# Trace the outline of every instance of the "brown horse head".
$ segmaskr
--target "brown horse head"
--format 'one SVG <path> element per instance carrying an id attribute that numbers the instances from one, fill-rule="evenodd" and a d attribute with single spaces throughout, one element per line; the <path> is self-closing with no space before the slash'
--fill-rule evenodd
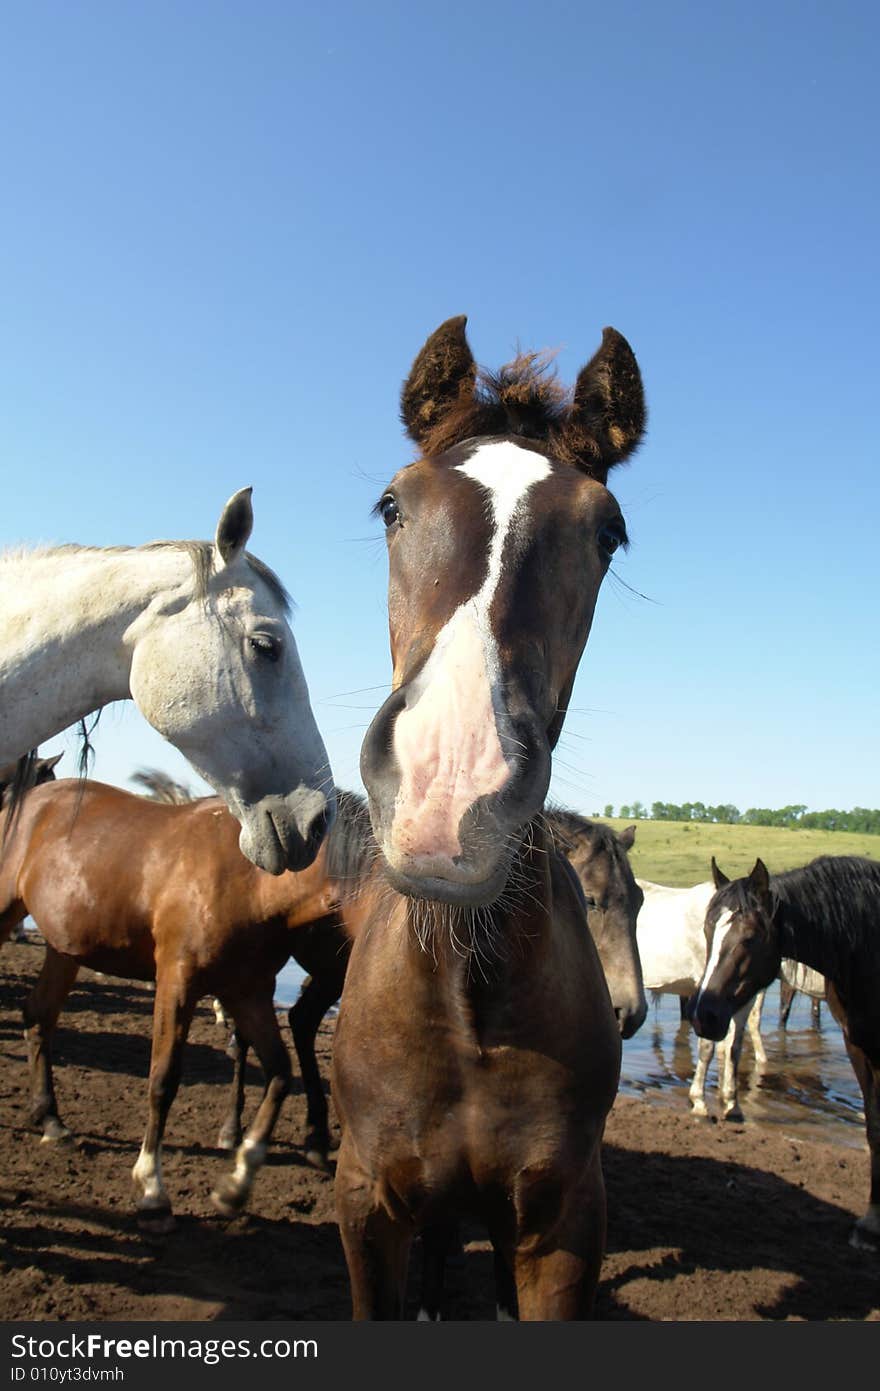
<path id="1" fill-rule="evenodd" d="M 46 782 L 55 780 L 55 767 L 63 755 L 60 753 L 48 758 L 40 757 L 37 750 L 33 750 L 21 758 L 0 768 L 0 807 L 14 806 L 28 789 Z"/>
<path id="2" fill-rule="evenodd" d="M 563 390 L 539 354 L 522 355 L 495 375 L 477 372 L 462 317 L 447 321 L 426 341 L 402 390 L 402 418 L 421 455 L 395 476 L 376 505 L 387 533 L 393 691 L 367 730 L 360 763 L 376 835 L 393 885 L 409 895 L 467 905 L 492 903 L 502 891 L 525 827 L 543 805 L 550 778 L 551 754 L 560 732 L 600 586 L 615 550 L 627 541 L 619 504 L 605 486 L 609 469 L 632 453 L 643 434 L 645 411 L 639 370 L 629 345 L 614 329 L 605 329 L 601 347 L 579 374 L 573 393 Z"/>

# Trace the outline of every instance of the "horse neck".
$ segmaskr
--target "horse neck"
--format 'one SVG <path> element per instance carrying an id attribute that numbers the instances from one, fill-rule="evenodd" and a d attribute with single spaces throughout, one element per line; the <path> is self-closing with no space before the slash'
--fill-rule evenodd
<path id="1" fill-rule="evenodd" d="M 132 648 L 126 634 L 160 593 L 166 596 L 191 582 L 192 566 L 186 551 L 171 546 L 153 549 L 109 550 L 60 550 L 14 555 L 0 562 L 0 687 L 5 695 L 0 713 L 0 760 L 15 757 L 111 701 L 128 698 Z"/>
<path id="2" fill-rule="evenodd" d="M 779 895 L 773 919 L 778 935 L 778 944 L 782 960 L 789 959 L 833 980 L 840 977 L 840 954 L 833 932 L 833 925 L 822 921 L 818 923 L 794 902 Z M 771 888 L 776 883 L 771 876 Z"/>

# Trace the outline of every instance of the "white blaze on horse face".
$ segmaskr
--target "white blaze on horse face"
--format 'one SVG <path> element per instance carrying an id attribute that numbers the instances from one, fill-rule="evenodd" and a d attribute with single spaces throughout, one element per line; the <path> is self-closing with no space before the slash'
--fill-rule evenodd
<path id="1" fill-rule="evenodd" d="M 502 790 L 512 775 L 499 737 L 498 716 L 503 714 L 502 681 L 497 643 L 490 624 L 490 610 L 502 573 L 505 544 L 513 526 L 522 520 L 530 487 L 551 473 L 547 459 L 532 450 L 506 442 L 482 445 L 459 470 L 486 491 L 494 523 L 486 575 L 480 590 L 462 604 L 438 633 L 432 653 L 408 692 L 407 705 L 395 722 L 393 745 L 401 776 L 390 837 L 392 855 L 439 858 L 438 869 L 462 851 L 457 830 L 462 817 L 477 800 Z"/>
<path id="2" fill-rule="evenodd" d="M 724 942 L 732 921 L 733 914 L 731 910 L 724 909 L 716 922 L 710 955 L 699 988 L 694 1013 L 698 1012 L 701 1000 L 707 986 L 719 962 Z"/>

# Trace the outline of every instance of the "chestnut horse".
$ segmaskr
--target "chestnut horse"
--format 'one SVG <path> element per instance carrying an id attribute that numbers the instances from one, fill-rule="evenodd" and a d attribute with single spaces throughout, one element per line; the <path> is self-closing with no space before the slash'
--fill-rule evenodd
<path id="1" fill-rule="evenodd" d="M 30 912 L 46 942 L 45 962 L 24 1010 L 34 1121 L 47 1141 L 66 1137 L 54 1093 L 50 1056 L 51 1041 L 59 1013 L 82 965 L 113 976 L 156 981 L 146 1135 L 132 1176 L 140 1189 L 139 1212 L 143 1225 L 162 1231 L 171 1228 L 171 1204 L 162 1180 L 160 1143 L 179 1082 L 185 1042 L 196 1004 L 203 995 L 217 995 L 258 1056 L 266 1078 L 264 1098 L 236 1156 L 234 1171 L 212 1195 L 219 1210 L 231 1214 L 244 1206 L 291 1081 L 290 1057 L 281 1037 L 273 1003 L 276 973 L 292 954 L 318 982 L 296 1005 L 291 1023 L 309 1100 L 307 1152 L 324 1163 L 329 1142 L 325 1100 L 314 1058 L 314 1036 L 323 1014 L 341 992 L 348 944 L 335 910 L 341 892 L 328 881 L 327 844 L 305 871 L 274 876 L 261 871 L 239 852 L 239 825 L 218 797 L 177 805 L 159 803 L 97 782 L 74 779 L 48 783 L 28 791 L 0 859 L 0 940 Z"/>
<path id="2" fill-rule="evenodd" d="M 519 1318 L 583 1318 L 591 1312 L 604 1249 L 606 1217 L 600 1143 L 619 1080 L 621 1039 L 575 872 L 553 846 L 541 816 L 559 736 L 602 579 L 627 534 L 618 504 L 605 486 L 608 470 L 632 453 L 643 432 L 644 406 L 639 368 L 626 341 L 611 328 L 569 397 L 534 354 L 479 380 L 461 317 L 447 321 L 426 341 L 402 390 L 402 416 L 420 457 L 398 473 L 376 504 L 387 534 L 393 690 L 365 736 L 360 764 L 381 859 L 353 907 L 358 919 L 335 1035 L 331 1084 L 342 1131 L 336 1178 L 337 1211 L 357 1319 L 401 1317 L 410 1248 L 415 1232 L 470 1211 L 486 1224 Z"/>
<path id="3" fill-rule="evenodd" d="M 700 985 L 689 1003 L 689 1016 L 698 1035 L 717 1040 L 725 1036 L 732 1013 L 778 976 L 783 956 L 804 964 L 825 977 L 827 1005 L 842 1028 L 846 1048 L 863 1096 L 871 1174 L 869 1208 L 853 1227 L 849 1242 L 858 1248 L 880 1252 L 880 863 L 866 858 L 823 856 L 798 869 L 771 876 L 760 858 L 749 875 L 732 882 L 711 862 L 716 891 L 706 910 L 707 961 Z"/>

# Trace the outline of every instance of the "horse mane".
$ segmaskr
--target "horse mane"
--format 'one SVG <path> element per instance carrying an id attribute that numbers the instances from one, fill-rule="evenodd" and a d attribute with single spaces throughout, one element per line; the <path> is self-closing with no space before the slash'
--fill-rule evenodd
<path id="1" fill-rule="evenodd" d="M 138 546 L 114 545 L 103 547 L 72 543 L 44 547 L 35 552 L 9 552 L 1 559 L 16 559 L 28 554 L 39 554 L 48 556 L 97 553 L 112 555 L 138 551 L 145 552 L 168 549 L 182 550 L 189 555 L 193 569 L 195 598 L 202 599 L 207 597 L 210 581 L 214 573 L 214 546 L 211 541 L 185 540 L 158 540 Z M 246 550 L 245 558 L 249 566 L 269 590 L 285 614 L 289 616 L 294 606 L 292 598 L 275 572 L 260 558 Z"/>
<path id="2" fill-rule="evenodd" d="M 601 822 L 593 821 L 569 809 L 549 805 L 543 812 L 543 823 L 550 833 L 556 848 L 566 854 L 574 850 L 579 839 L 585 836 L 600 849 L 619 862 L 624 859 L 629 864 L 628 857 L 615 829 Z"/>
<path id="3" fill-rule="evenodd" d="M 131 775 L 130 781 L 138 784 L 145 789 L 146 795 L 153 800 L 176 805 L 190 803 L 196 799 L 189 787 L 176 781 L 163 771 L 156 769 L 147 769 L 141 768 Z"/>
<path id="4" fill-rule="evenodd" d="M 787 939 L 796 931 L 799 949 L 821 943 L 826 960 L 830 957 L 842 972 L 849 972 L 858 956 L 864 953 L 870 960 L 876 955 L 880 941 L 877 934 L 877 906 L 880 901 L 880 862 L 857 856 L 819 856 L 804 866 L 770 876 L 771 917 Z M 724 885 L 717 896 L 722 905 L 747 913 L 755 912 L 755 897 L 747 876 Z M 787 940 L 782 942 L 784 956 L 793 956 Z M 833 970 L 826 969 L 824 973 L 833 977 Z"/>
<path id="5" fill-rule="evenodd" d="M 774 904 L 782 904 L 800 921 L 818 930 L 813 932 L 834 949 L 839 960 L 850 956 L 854 951 L 875 953 L 878 949 L 877 911 L 880 900 L 880 862 L 857 856 L 820 856 L 802 867 L 771 876 L 770 886 Z"/>
<path id="6" fill-rule="evenodd" d="M 7 776 L 0 786 L 0 809 L 5 810 L 0 846 L 4 845 L 14 828 L 20 815 L 25 795 L 35 784 L 36 771 L 38 760 L 38 750 L 34 748 L 17 760 L 9 776 L 10 769 L 3 770 Z"/>
<path id="7" fill-rule="evenodd" d="M 377 852 L 367 801 L 359 793 L 337 788 L 337 816 L 327 836 L 326 862 L 327 876 L 332 880 L 345 883 L 351 888 L 357 889 L 365 879 L 375 863 Z"/>
<path id="8" fill-rule="evenodd" d="M 468 377 L 459 396 L 433 425 L 426 430 L 420 441 L 423 455 L 435 457 L 474 437 L 510 435 L 549 444 L 555 457 L 588 473 L 592 472 L 589 460 L 595 458 L 598 476 L 604 478 L 608 465 L 601 462 L 596 444 L 591 434 L 572 417 L 573 391 L 558 381 L 552 349 L 537 352 L 522 352 L 496 372 L 480 368 L 475 386 Z"/>
<path id="9" fill-rule="evenodd" d="M 70 543 L 42 548 L 36 553 L 50 556 L 83 553 L 121 554 L 136 551 L 171 549 L 183 550 L 189 555 L 193 569 L 195 599 L 202 600 L 208 596 L 210 581 L 214 573 L 214 548 L 212 542 L 189 540 L 152 541 L 139 547 L 121 545 L 102 547 Z M 20 758 L 14 777 L 0 791 L 0 807 L 8 811 L 0 841 L 1 845 L 11 831 L 20 811 L 22 798 L 31 785 L 37 754 L 35 750 Z M 249 552 L 244 552 L 248 565 L 267 587 L 287 617 L 291 615 L 293 600 L 277 575 L 267 564 Z M 91 715 L 91 725 L 87 724 L 88 714 L 77 722 L 80 744 L 78 759 L 78 776 L 82 781 L 87 777 L 94 754 L 91 739 L 101 715 L 100 709 Z M 35 553 L 16 551 L 0 555 L 0 561 Z"/>

